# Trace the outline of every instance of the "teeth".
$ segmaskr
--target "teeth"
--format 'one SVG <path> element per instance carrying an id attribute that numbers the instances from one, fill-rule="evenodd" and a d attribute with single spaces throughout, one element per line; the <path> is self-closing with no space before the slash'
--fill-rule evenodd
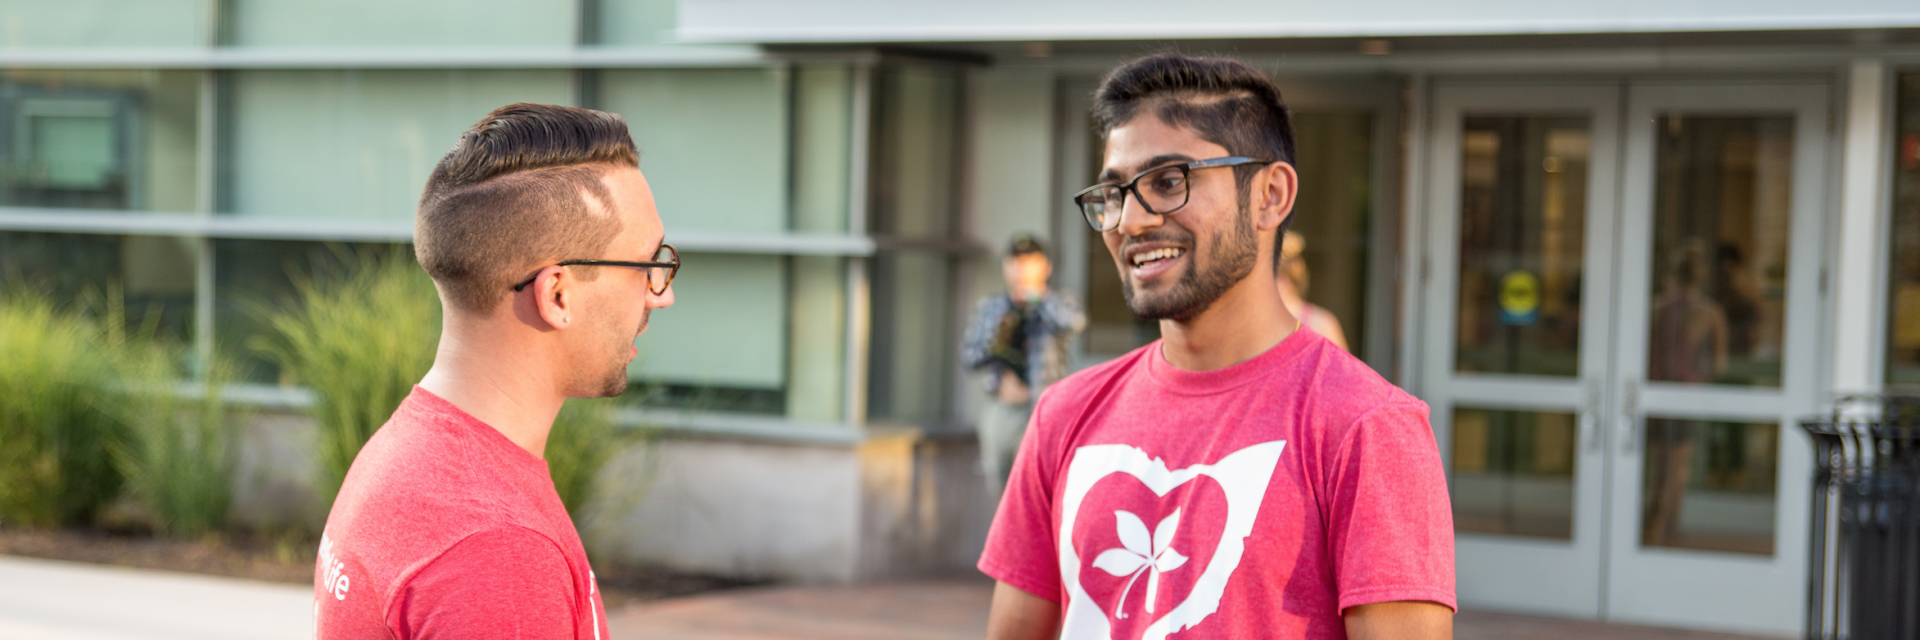
<path id="1" fill-rule="evenodd" d="M 1163 248 L 1134 255 L 1132 259 L 1134 265 L 1137 266 L 1156 260 L 1172 258 L 1183 254 L 1184 250 L 1176 248 Z"/>

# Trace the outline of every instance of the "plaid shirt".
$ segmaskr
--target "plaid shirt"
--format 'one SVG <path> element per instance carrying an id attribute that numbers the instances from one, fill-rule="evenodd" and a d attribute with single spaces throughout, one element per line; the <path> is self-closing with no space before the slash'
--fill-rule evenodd
<path id="1" fill-rule="evenodd" d="M 1003 360 L 995 357 L 994 352 L 1007 348 L 1023 349 L 1028 368 L 1024 375 L 1035 397 L 1046 386 L 1064 377 L 1068 372 L 1067 344 L 1086 326 L 1086 317 L 1071 298 L 1050 290 L 1038 302 L 1025 307 L 1025 345 L 1009 345 L 995 344 L 1001 338 L 1001 328 L 1008 315 L 1019 311 L 1010 297 L 1004 293 L 984 297 L 979 301 L 975 315 L 966 332 L 961 351 L 962 362 L 968 368 L 982 373 L 984 386 L 990 395 L 997 393 L 1002 372 L 1009 369 Z"/>

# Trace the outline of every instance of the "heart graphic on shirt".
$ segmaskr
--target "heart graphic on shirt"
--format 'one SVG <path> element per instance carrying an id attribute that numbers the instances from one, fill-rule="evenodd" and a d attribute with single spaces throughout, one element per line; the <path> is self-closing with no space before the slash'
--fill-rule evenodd
<path id="1" fill-rule="evenodd" d="M 1253 445 L 1224 456 L 1218 462 L 1169 471 L 1164 461 L 1130 445 L 1096 445 L 1078 448 L 1066 474 L 1060 542 L 1061 573 L 1070 595 L 1062 626 L 1062 638 L 1107 638 L 1135 636 L 1155 640 L 1195 626 L 1218 610 L 1229 578 L 1240 562 L 1285 441 L 1274 441 Z M 1080 512 L 1091 494 L 1099 507 Z"/>

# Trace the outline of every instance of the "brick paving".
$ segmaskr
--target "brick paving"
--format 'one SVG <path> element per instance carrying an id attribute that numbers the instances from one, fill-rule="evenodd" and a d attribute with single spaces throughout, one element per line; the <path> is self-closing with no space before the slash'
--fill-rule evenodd
<path id="1" fill-rule="evenodd" d="M 785 587 L 736 590 L 637 605 L 609 614 L 613 638 L 621 640 L 766 640 L 779 639 L 918 640 L 977 639 L 983 638 L 992 583 L 970 580 L 933 580 L 836 587 Z M 1746 636 L 1505 615 L 1470 611 L 1456 617 L 1456 640 L 1762 640 Z"/>

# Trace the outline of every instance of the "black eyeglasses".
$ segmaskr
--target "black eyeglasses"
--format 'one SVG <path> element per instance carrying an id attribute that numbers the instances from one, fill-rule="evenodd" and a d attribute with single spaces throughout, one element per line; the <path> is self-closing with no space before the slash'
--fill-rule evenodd
<path id="1" fill-rule="evenodd" d="M 1127 192 L 1132 192 L 1146 211 L 1156 215 L 1166 215 L 1179 209 L 1187 203 L 1190 195 L 1189 173 L 1193 170 L 1254 164 L 1266 164 L 1272 161 L 1238 156 L 1233 156 L 1161 165 L 1151 168 L 1137 174 L 1126 183 L 1100 183 L 1077 193 L 1073 198 L 1087 221 L 1096 231 L 1105 232 L 1117 228 L 1120 222 Z"/>
<path id="2" fill-rule="evenodd" d="M 570 260 L 557 263 L 553 266 L 607 266 L 637 268 L 643 269 L 650 291 L 656 295 L 664 295 L 678 271 L 680 264 L 676 249 L 670 245 L 662 243 L 656 251 L 653 261 L 647 262 L 614 261 L 608 260 Z M 538 278 L 538 274 L 512 287 L 513 291 L 519 292 Z"/>

